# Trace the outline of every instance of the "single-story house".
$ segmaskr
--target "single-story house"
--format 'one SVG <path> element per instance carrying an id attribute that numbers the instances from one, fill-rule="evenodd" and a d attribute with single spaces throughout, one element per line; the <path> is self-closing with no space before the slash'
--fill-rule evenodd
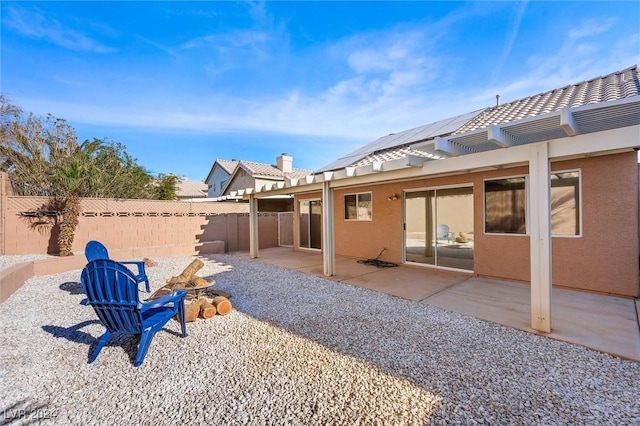
<path id="1" fill-rule="evenodd" d="M 639 212 L 640 84 L 637 64 L 630 68 L 593 79 L 383 137 L 331 163 L 306 178 L 289 178 L 282 182 L 236 192 L 251 202 L 251 257 L 257 257 L 257 199 L 282 194 L 295 196 L 294 250 L 320 250 L 323 255 L 325 276 L 335 274 L 335 254 L 360 258 L 373 258 L 384 248 L 383 260 L 405 264 L 466 271 L 482 276 L 529 282 L 531 286 L 531 327 L 547 333 L 551 330 L 551 285 L 623 296 L 640 297 L 639 268 Z"/>

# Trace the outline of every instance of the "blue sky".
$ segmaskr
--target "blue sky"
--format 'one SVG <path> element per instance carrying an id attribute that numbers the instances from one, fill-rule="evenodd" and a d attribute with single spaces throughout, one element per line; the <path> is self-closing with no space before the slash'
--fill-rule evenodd
<path id="1" fill-rule="evenodd" d="M 1 92 L 26 111 L 65 118 L 75 129 L 80 139 L 103 138 L 123 143 L 131 155 L 153 174 L 172 173 L 203 181 L 216 158 L 249 160 L 273 164 L 282 151 L 294 157 L 294 167 L 316 169 L 381 136 L 495 104 L 496 93 L 507 102 L 616 71 L 640 62 L 640 1 L 422 2 L 418 1 L 268 2 L 199 1 L 195 2 L 66 2 L 2 1 L 1 6 Z"/>

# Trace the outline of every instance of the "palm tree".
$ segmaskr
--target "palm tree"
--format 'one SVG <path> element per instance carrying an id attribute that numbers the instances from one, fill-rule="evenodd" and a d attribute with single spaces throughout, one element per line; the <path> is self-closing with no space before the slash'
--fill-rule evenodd
<path id="1" fill-rule="evenodd" d="M 168 199 L 175 196 L 175 187 L 170 185 L 160 194 L 154 186 L 152 175 L 127 154 L 122 144 L 96 139 L 78 144 L 74 129 L 63 120 L 49 115 L 45 118 L 30 114 L 25 118 L 20 108 L 10 104 L 4 96 L 0 93 L 0 170 L 8 173 L 14 193 L 18 195 L 37 195 L 51 197 L 48 206 L 62 206 L 60 211 L 58 243 L 60 256 L 71 255 L 75 231 L 78 221 L 81 197 L 148 198 L 160 195 Z M 41 227 L 49 224 L 38 221 L 37 226 Z"/>
<path id="2" fill-rule="evenodd" d="M 62 204 L 62 218 L 59 224 L 59 232 L 57 240 L 60 256 L 68 256 L 73 254 L 72 247 L 79 216 L 80 212 L 80 195 L 83 187 L 90 178 L 90 176 L 87 172 L 87 164 L 84 158 L 84 153 L 80 150 L 70 157 L 67 163 L 57 169 L 57 176 L 61 185 L 60 187 L 64 193 Z"/>

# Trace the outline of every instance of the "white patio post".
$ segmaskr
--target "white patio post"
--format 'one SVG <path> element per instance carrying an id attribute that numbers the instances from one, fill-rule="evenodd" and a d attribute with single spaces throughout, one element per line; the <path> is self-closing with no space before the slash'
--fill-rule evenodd
<path id="1" fill-rule="evenodd" d="M 322 247 L 324 267 L 324 276 L 333 276 L 335 273 L 335 249 L 334 226 L 334 207 L 333 190 L 330 186 L 330 181 L 323 182 L 322 197 L 323 238 L 322 243 Z"/>
<path id="2" fill-rule="evenodd" d="M 550 203 L 550 168 L 548 146 L 547 142 L 530 145 L 529 170 L 529 193 L 530 205 L 529 212 L 531 285 L 531 327 L 536 330 L 547 333 L 551 331 L 552 273 L 552 255 L 550 214 L 551 210 Z"/>
<path id="3" fill-rule="evenodd" d="M 258 241 L 258 201 L 252 193 L 249 197 L 249 205 L 250 209 L 249 218 L 250 242 L 250 258 L 258 258 L 258 250 L 259 246 Z"/>

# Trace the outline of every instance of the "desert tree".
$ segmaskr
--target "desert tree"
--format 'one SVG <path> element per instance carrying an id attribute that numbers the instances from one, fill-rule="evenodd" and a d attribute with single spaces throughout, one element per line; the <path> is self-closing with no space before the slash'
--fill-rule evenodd
<path id="1" fill-rule="evenodd" d="M 167 185 L 163 191 L 158 191 L 153 177 L 128 154 L 122 144 L 95 138 L 79 144 L 74 130 L 65 120 L 49 115 L 42 117 L 31 114 L 25 115 L 20 108 L 10 103 L 4 96 L 0 94 L 0 171 L 7 172 L 15 195 L 46 196 L 51 198 L 51 204 L 60 210 L 58 244 L 60 255 L 64 256 L 72 254 L 71 249 L 80 211 L 80 198 L 87 197 L 133 199 L 155 198 L 160 199 L 171 199 L 171 185 Z M 175 185 L 172 192 L 175 198 Z"/>

